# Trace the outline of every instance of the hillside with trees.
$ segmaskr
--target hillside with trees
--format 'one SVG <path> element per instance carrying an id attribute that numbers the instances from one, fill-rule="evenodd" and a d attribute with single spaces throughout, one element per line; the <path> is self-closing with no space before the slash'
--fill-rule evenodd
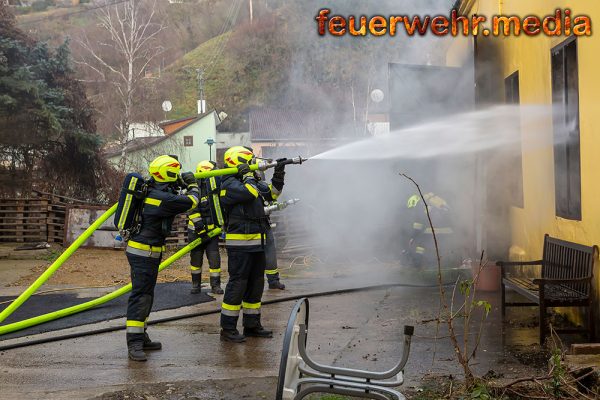
<path id="1" fill-rule="evenodd" d="M 298 110 L 307 114 L 328 112 L 341 122 L 354 124 L 354 131 L 344 135 L 359 136 L 366 134 L 366 116 L 370 105 L 369 94 L 375 88 L 385 87 L 386 64 L 408 54 L 426 57 L 431 55 L 403 51 L 407 43 L 393 38 L 358 37 L 322 38 L 317 35 L 314 17 L 322 5 L 315 0 L 292 2 L 281 0 L 254 0 L 251 15 L 246 0 L 200 0 L 173 4 L 156 0 L 128 0 L 117 4 L 97 2 L 84 5 L 67 14 L 39 13 L 24 16 L 11 26 L 31 42 L 36 54 L 52 60 L 52 66 L 68 74 L 70 91 L 85 98 L 74 102 L 88 114 L 76 117 L 79 124 L 66 131 L 48 119 L 49 130 L 38 123 L 35 128 L 50 138 L 55 133 L 65 136 L 58 141 L 43 139 L 45 148 L 34 156 L 27 149 L 19 148 L 20 153 L 4 164 L 14 175 L 18 173 L 31 174 L 42 160 L 60 159 L 60 151 L 81 152 L 83 158 L 77 165 L 100 162 L 97 152 L 108 146 L 123 147 L 132 139 L 131 124 L 155 124 L 163 120 L 190 116 L 196 114 L 200 71 L 207 107 L 229 115 L 218 128 L 225 131 L 247 131 L 248 113 L 254 107 L 274 107 Z M 356 0 L 335 1 L 335 13 L 368 14 L 386 9 L 386 3 L 375 5 Z M 61 176 L 60 168 L 39 169 L 46 176 Z M 166 114 L 160 106 L 165 99 L 173 103 L 173 110 Z M 37 103 L 30 107 L 40 113 L 45 112 Z M 46 96 L 52 96 L 52 90 L 38 89 Z M 57 76 L 57 71 L 44 72 L 49 77 Z M 67 193 L 76 186 L 65 183 Z M 32 64 L 31 55 L 22 55 Z M 83 191 L 95 193 L 97 187 Z M 14 146 L 4 153 L 17 151 Z M 100 179 L 89 179 L 96 184 Z"/>
<path id="2" fill-rule="evenodd" d="M 92 200 L 102 195 L 102 189 L 110 172 L 100 155 L 101 139 L 96 133 L 93 107 L 86 97 L 84 87 L 76 80 L 68 41 L 55 48 L 35 40 L 17 27 L 13 15 L 4 5 L 0 5 L 0 133 L 0 174 L 3 191 L 11 193 L 25 192 L 33 187 L 49 190 L 57 190 L 66 195 Z"/>
<path id="3" fill-rule="evenodd" d="M 69 35 L 79 79 L 85 84 L 90 99 L 98 112 L 98 131 L 107 140 L 122 142 L 126 139 L 127 126 L 133 122 L 157 122 L 165 118 L 175 118 L 193 115 L 196 111 L 198 88 L 197 70 L 201 68 L 207 106 L 229 114 L 221 129 L 246 130 L 246 114 L 251 107 L 272 105 L 305 109 L 345 108 L 357 120 L 365 111 L 369 90 L 377 83 L 376 62 L 385 65 L 372 54 L 382 54 L 385 47 L 395 48 L 389 55 L 398 54 L 399 43 L 377 38 L 337 38 L 333 40 L 322 40 L 316 34 L 314 14 L 323 5 L 315 1 L 291 2 L 280 0 L 253 0 L 253 15 L 251 21 L 247 0 L 203 0 L 178 4 L 148 0 L 141 0 L 79 13 L 67 18 L 43 19 L 33 25 L 34 14 L 23 20 L 24 27 L 37 37 L 57 44 Z M 137 41 L 144 44 L 141 60 L 132 63 L 131 74 L 122 46 L 115 38 L 131 36 L 129 21 L 117 33 L 109 21 L 118 18 L 131 19 L 126 7 L 135 4 L 137 26 L 149 27 Z M 354 1 L 335 2 L 337 12 L 369 13 L 376 6 Z M 173 109 L 167 116 L 161 109 L 161 104 L 166 98 L 172 101 Z"/>

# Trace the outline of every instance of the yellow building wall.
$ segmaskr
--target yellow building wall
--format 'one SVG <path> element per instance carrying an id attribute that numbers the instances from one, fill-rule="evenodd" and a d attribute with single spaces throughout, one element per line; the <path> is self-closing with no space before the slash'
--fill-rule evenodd
<path id="1" fill-rule="evenodd" d="M 566 220 L 555 216 L 554 191 L 554 162 L 552 148 L 553 134 L 551 117 L 539 129 L 546 132 L 544 139 L 548 142 L 544 148 L 523 153 L 524 208 L 512 208 L 511 219 L 513 243 L 524 250 L 526 258 L 541 258 L 543 235 L 547 233 L 565 239 L 591 245 L 600 243 L 600 158 L 597 153 L 600 148 L 600 37 L 594 34 L 589 37 L 578 37 L 578 44 L 581 157 L 582 205 L 582 221 Z M 523 36 L 500 37 L 493 39 L 501 42 L 504 78 L 519 70 L 521 104 L 552 104 L 550 52 L 553 47 L 563 42 L 565 37 L 549 37 L 542 35 L 532 37 Z M 559 1 L 551 2 L 544 0 L 479 0 L 473 2 L 469 14 L 477 13 L 491 18 L 494 14 L 517 15 L 521 17 L 532 15 L 542 16 L 553 14 L 556 8 L 570 8 L 574 15 L 584 14 L 590 16 L 593 22 L 600 21 L 600 2 L 592 0 Z M 525 125 L 522 130 L 523 135 L 527 135 L 527 129 Z"/>
<path id="2" fill-rule="evenodd" d="M 572 9 L 572 15 L 588 15 L 592 21 L 592 36 L 578 37 L 579 95 L 580 119 L 581 182 L 582 221 L 566 220 L 555 215 L 554 161 L 552 148 L 553 138 L 552 121 L 550 117 L 536 128 L 542 135 L 545 145 L 523 153 L 523 178 L 524 208 L 513 207 L 510 213 L 511 235 L 511 258 L 516 259 L 539 259 L 542 255 L 542 246 L 544 234 L 588 245 L 600 245 L 600 31 L 596 32 L 595 23 L 600 24 L 600 2 L 595 0 L 550 1 L 544 0 L 476 0 L 465 10 L 469 15 L 476 13 L 491 18 L 494 14 L 516 15 L 522 18 L 529 15 L 543 16 L 554 14 L 555 8 Z M 500 37 L 491 39 L 500 43 L 503 79 L 518 70 L 519 76 L 521 104 L 552 104 L 551 78 L 551 49 L 566 40 L 565 36 L 551 37 L 543 35 L 533 37 L 523 36 Z M 600 288 L 600 275 L 597 267 L 594 274 L 596 287 Z M 522 126 L 522 136 L 528 135 L 528 127 Z M 463 2 L 463 9 L 472 3 L 468 0 Z"/>
<path id="3" fill-rule="evenodd" d="M 600 102 L 600 37 L 578 37 L 581 168 L 581 181 L 582 221 L 567 220 L 555 216 L 554 189 L 554 159 L 551 145 L 553 140 L 552 122 L 549 117 L 543 129 L 548 133 L 544 137 L 548 145 L 542 149 L 523 153 L 523 169 L 524 209 L 515 208 L 511 211 L 512 243 L 525 251 L 525 258 L 540 258 L 542 250 L 541 244 L 545 233 L 564 239 L 590 245 L 600 244 L 600 187 L 598 183 L 600 175 L 600 159 L 597 154 L 600 144 L 600 115 L 598 106 Z M 523 36 L 498 39 L 502 40 L 504 77 L 518 70 L 520 77 L 520 94 L 521 104 L 552 104 L 550 54 L 551 48 L 563 42 L 567 38 L 542 36 L 532 37 Z M 600 21 L 600 2 L 588 0 L 550 3 L 542 0 L 503 0 L 503 14 L 532 15 L 542 16 L 552 14 L 556 7 L 572 9 L 574 15 L 587 14 L 594 20 Z M 527 135 L 527 127 L 522 127 L 523 135 Z"/>

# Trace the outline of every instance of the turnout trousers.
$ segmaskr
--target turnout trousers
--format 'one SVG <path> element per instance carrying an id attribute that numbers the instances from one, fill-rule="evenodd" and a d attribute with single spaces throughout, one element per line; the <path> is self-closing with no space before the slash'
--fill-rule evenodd
<path id="1" fill-rule="evenodd" d="M 203 259 L 205 252 L 208 261 L 210 277 L 213 278 L 220 278 L 221 272 L 221 259 L 219 251 L 219 237 L 214 237 L 207 241 L 205 241 L 190 251 L 190 267 L 192 275 L 202 275 Z M 188 244 L 200 237 L 198 234 L 192 230 L 188 230 Z"/>
<path id="2" fill-rule="evenodd" d="M 243 326 L 246 328 L 255 328 L 260 326 L 261 301 L 264 288 L 264 275 L 266 260 L 264 251 L 252 252 L 248 252 L 228 249 L 228 266 L 229 280 L 226 286 L 222 305 L 221 318 L 221 327 L 225 330 L 236 330 L 240 312 L 243 312 Z"/>
<path id="3" fill-rule="evenodd" d="M 162 254 L 158 257 L 147 257 L 126 253 L 130 265 L 132 289 L 128 302 L 126 327 L 127 333 L 127 343 L 140 342 L 144 342 L 144 335 L 147 327 L 146 323 L 153 304 L 155 286 L 157 281 L 158 271 L 162 256 Z"/>
<path id="4" fill-rule="evenodd" d="M 269 283 L 274 283 L 279 281 L 280 279 L 277 261 L 276 245 L 274 236 L 272 231 L 270 230 L 266 233 L 265 250 L 265 256 L 266 260 L 265 269 L 265 274 Z"/>

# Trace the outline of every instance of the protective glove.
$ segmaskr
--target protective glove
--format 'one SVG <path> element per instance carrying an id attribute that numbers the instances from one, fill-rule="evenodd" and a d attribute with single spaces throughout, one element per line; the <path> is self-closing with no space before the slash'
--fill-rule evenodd
<path id="1" fill-rule="evenodd" d="M 203 231 L 198 234 L 202 241 L 202 243 L 205 243 L 211 239 L 208 235 L 206 231 Z"/>
<path id="2" fill-rule="evenodd" d="M 285 171 L 285 165 L 280 162 L 287 160 L 286 158 L 281 158 L 277 160 L 278 163 L 274 170 L 273 176 L 271 180 L 273 187 L 279 191 L 280 193 L 282 190 L 284 185 Z"/>
<path id="3" fill-rule="evenodd" d="M 242 177 L 249 173 L 252 173 L 251 169 L 250 171 L 250 166 L 247 164 L 241 164 L 237 166 L 238 172 L 237 176 Z"/>
<path id="4" fill-rule="evenodd" d="M 271 181 L 272 182 L 272 186 L 279 192 L 281 192 L 282 191 L 284 186 L 284 182 L 283 178 L 279 177 L 277 177 L 274 175 Z"/>
<path id="5" fill-rule="evenodd" d="M 198 184 L 193 172 L 182 172 L 180 176 L 183 183 L 186 187 L 189 190 L 193 188 L 198 188 Z"/>
<path id="6" fill-rule="evenodd" d="M 277 164 L 274 168 L 274 173 L 283 172 L 285 171 L 285 164 L 282 163 L 285 161 L 287 161 L 287 158 L 280 158 L 276 160 Z"/>
<path id="7" fill-rule="evenodd" d="M 205 227 L 204 223 L 200 217 L 199 219 L 193 222 L 194 227 L 194 231 L 199 234 L 203 231 L 205 231 Z"/>

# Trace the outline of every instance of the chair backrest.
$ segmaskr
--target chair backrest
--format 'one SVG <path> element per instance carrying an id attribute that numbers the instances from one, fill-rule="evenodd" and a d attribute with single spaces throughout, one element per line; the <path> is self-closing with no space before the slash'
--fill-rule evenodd
<path id="1" fill-rule="evenodd" d="M 591 277 L 593 273 L 594 260 L 595 256 L 596 246 L 587 246 L 551 237 L 545 234 L 542 273 L 542 278 L 566 279 Z M 581 293 L 582 295 L 589 296 L 591 288 L 591 279 L 590 282 L 584 282 L 564 284 L 569 288 Z"/>

